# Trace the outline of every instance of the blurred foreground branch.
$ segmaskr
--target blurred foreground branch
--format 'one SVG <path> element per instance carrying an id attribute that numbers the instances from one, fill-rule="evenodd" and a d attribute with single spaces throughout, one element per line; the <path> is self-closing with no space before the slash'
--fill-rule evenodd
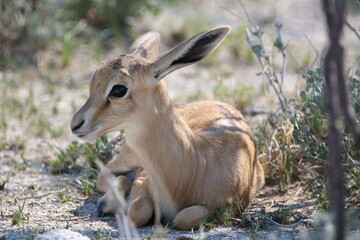
<path id="1" fill-rule="evenodd" d="M 344 49 L 340 44 L 340 40 L 344 23 L 346 20 L 346 1 L 340 0 L 323 0 L 323 6 L 327 22 L 330 45 L 326 55 L 324 64 L 328 110 L 330 118 L 329 135 L 329 160 L 329 211 L 333 218 L 332 221 L 336 230 L 334 239 L 341 240 L 345 238 L 344 198 L 345 189 L 344 182 L 344 172 L 343 165 L 341 161 L 341 141 L 343 116 L 347 125 L 354 136 L 358 148 L 360 143 L 360 134 L 359 127 L 355 120 L 354 114 L 349 105 L 346 85 L 347 87 L 346 79 L 344 75 L 344 68 L 343 61 Z"/>
<path id="2" fill-rule="evenodd" d="M 103 163 L 97 159 L 96 163 L 104 174 L 105 174 L 107 183 L 112 196 L 112 201 L 107 201 L 106 206 L 110 211 L 114 212 L 116 217 L 120 234 L 122 234 L 121 239 L 139 239 L 138 233 L 132 221 L 128 218 L 126 213 L 127 209 L 127 203 L 125 198 L 123 194 L 119 191 L 118 187 L 115 183 L 117 182 L 114 175 L 107 169 L 105 169 Z"/>

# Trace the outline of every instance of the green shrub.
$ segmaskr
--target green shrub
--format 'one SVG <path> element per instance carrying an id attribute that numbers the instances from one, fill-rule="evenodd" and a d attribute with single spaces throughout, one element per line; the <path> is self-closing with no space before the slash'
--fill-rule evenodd
<path id="1" fill-rule="evenodd" d="M 65 150 L 60 149 L 55 159 L 49 159 L 52 165 L 50 171 L 54 174 L 60 174 L 65 172 L 69 172 L 72 168 L 80 166 L 93 169 L 97 169 L 96 158 L 105 164 L 111 160 L 114 154 L 114 149 L 118 141 L 122 140 L 122 134 L 117 138 L 112 141 L 108 140 L 107 136 L 104 136 L 98 139 L 97 139 L 95 143 L 81 143 L 77 141 L 71 142 Z"/>
<path id="2" fill-rule="evenodd" d="M 84 196 L 88 196 L 96 192 L 96 184 L 97 174 L 94 174 L 90 172 L 89 172 L 86 174 L 83 173 L 81 177 L 77 178 L 75 181 L 76 185 L 81 191 Z"/>
<path id="3" fill-rule="evenodd" d="M 128 34 L 129 28 L 129 18 L 135 18 L 141 15 L 142 11 L 150 11 L 156 14 L 159 10 L 161 4 L 166 4 L 175 2 L 175 0 L 171 0 L 161 1 L 157 0 L 153 1 L 143 0 L 110 0 L 106 1 L 100 0 L 73 0 L 71 1 L 65 1 L 63 8 L 63 13 L 66 18 L 75 21 L 82 19 L 84 19 L 91 25 L 100 29 L 109 29 L 113 35 L 118 36 L 121 34 Z"/>
<path id="4" fill-rule="evenodd" d="M 327 138 L 328 138 L 329 118 L 326 107 L 325 82 L 322 69 L 319 68 L 314 70 L 309 70 L 304 76 L 306 84 L 305 88 L 299 93 L 299 99 L 292 102 L 287 105 L 287 112 L 284 114 L 270 116 L 266 121 L 270 123 L 260 136 L 262 140 L 260 152 L 260 157 L 267 162 L 266 167 L 267 183 L 280 185 L 280 191 L 286 184 L 290 184 L 294 176 L 295 169 L 300 161 L 305 160 L 312 164 L 326 164 L 329 152 Z M 342 128 L 342 161 L 346 169 L 346 175 L 351 184 L 347 184 L 353 189 L 359 190 L 359 181 L 356 174 L 359 170 L 360 151 L 355 148 L 354 141 L 351 134 L 344 125 Z M 360 75 L 358 71 L 354 75 L 350 77 L 348 82 L 351 107 L 355 110 L 357 120 L 359 121 L 360 117 L 360 109 L 359 104 L 360 92 L 359 88 L 360 80 Z M 320 193 L 323 199 L 324 193 Z M 321 203 L 325 202 L 320 198 Z"/>
<path id="5" fill-rule="evenodd" d="M 244 209 L 243 204 L 241 200 L 237 200 L 230 204 L 231 203 L 229 203 L 218 209 L 211 215 L 207 218 L 204 224 L 205 227 L 210 227 L 208 228 L 214 227 L 219 224 L 222 225 L 228 225 L 232 223 L 233 222 L 233 218 L 238 217 L 243 217 L 242 213 Z"/>
<path id="6" fill-rule="evenodd" d="M 0 69 L 4 69 L 16 65 L 11 63 L 15 60 L 17 64 L 37 61 L 35 60 L 33 52 L 58 44 L 62 45 L 61 56 L 61 66 L 66 67 L 70 60 L 74 49 L 82 42 L 90 43 L 95 38 L 104 43 L 112 37 L 122 38 L 123 36 L 127 37 L 131 35 L 129 20 L 139 17 L 145 11 L 155 14 L 162 8 L 162 5 L 174 3 L 177 0 L 168 0 L 164 1 L 156 0 L 85 0 L 67 0 L 63 1 L 49 0 L 28 1 L 26 0 L 4 0 L 0 2 L 0 21 L 1 25 L 0 38 L 0 44 L 4 50 L 0 52 Z"/>
<path id="7" fill-rule="evenodd" d="M 324 85 L 325 83 L 321 69 L 317 69 L 315 70 L 309 70 L 305 76 L 306 85 L 305 89 L 300 92 L 300 102 L 294 106 L 296 113 L 290 116 L 291 120 L 294 125 L 294 138 L 297 144 L 299 144 L 300 148 L 309 159 L 311 161 L 311 157 L 323 159 L 327 159 L 328 150 L 326 140 L 328 134 L 329 120 L 326 108 Z"/>
<path id="8" fill-rule="evenodd" d="M 25 201 L 24 200 L 23 204 L 18 206 L 18 209 L 14 210 L 13 214 L 12 215 L 12 224 L 15 225 L 20 224 L 21 222 L 25 220 L 29 221 L 30 215 L 30 213 L 25 213 L 24 209 L 25 205 Z"/>
<path id="9" fill-rule="evenodd" d="M 297 116 L 291 116 L 295 127 L 294 136 L 295 141 L 299 144 L 306 155 L 322 159 L 327 159 L 328 155 L 327 139 L 328 135 L 329 117 L 326 108 L 326 98 L 324 86 L 324 82 L 325 82 L 323 73 L 319 68 L 313 71 L 310 69 L 305 77 L 306 81 L 306 89 L 300 93 L 300 97 L 303 103 L 303 104 L 296 106 L 303 115 L 301 119 Z M 347 164 L 354 159 L 360 159 L 360 151 L 355 149 L 354 142 L 351 134 L 344 125 L 342 131 L 343 164 Z M 360 121 L 360 109 L 359 105 L 360 93 L 360 76 L 358 72 L 354 76 L 349 78 L 348 82 L 350 101 L 350 105 L 355 111 L 357 121 Z"/>

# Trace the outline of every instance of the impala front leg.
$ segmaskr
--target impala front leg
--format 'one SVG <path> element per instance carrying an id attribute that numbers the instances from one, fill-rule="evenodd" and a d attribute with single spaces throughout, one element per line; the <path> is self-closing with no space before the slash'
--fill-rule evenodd
<path id="1" fill-rule="evenodd" d="M 104 167 L 101 171 L 98 176 L 97 182 L 97 186 L 98 190 L 105 193 L 103 197 L 99 198 L 98 203 L 98 215 L 103 217 L 106 213 L 105 208 L 105 203 L 113 199 L 113 194 L 110 189 L 109 176 L 111 174 L 125 174 L 138 168 L 140 164 L 137 157 L 131 149 L 127 146 L 125 140 L 120 148 L 120 153 Z M 126 197 L 132 189 L 132 181 L 125 175 L 121 175 L 115 178 L 115 185 L 118 189 L 123 191 Z"/>
<path id="2" fill-rule="evenodd" d="M 114 194 L 112 190 L 110 188 L 102 197 L 98 199 L 97 210 L 99 218 L 100 217 L 104 216 L 110 213 L 112 211 L 106 210 L 106 206 L 105 208 L 107 202 L 114 200 Z M 132 187 L 132 183 L 128 177 L 126 176 L 120 175 L 122 176 L 119 176 L 115 179 L 117 188 L 118 189 L 124 192 L 125 196 L 129 193 Z"/>
<path id="3" fill-rule="evenodd" d="M 134 170 L 140 166 L 138 158 L 134 152 L 129 148 L 125 140 L 120 148 L 120 152 L 115 158 L 105 165 L 104 169 L 102 169 L 98 176 L 97 183 L 97 187 L 99 191 L 104 192 L 108 191 L 110 187 L 108 182 L 107 177 L 109 173 L 117 175 L 120 174 L 124 174 Z M 126 189 L 127 183 L 125 181 L 122 185 L 124 178 L 117 178 L 117 186 L 124 187 L 124 191 L 128 193 L 130 189 Z"/>
<path id="4" fill-rule="evenodd" d="M 148 223 L 152 216 L 154 211 L 154 206 L 152 198 L 149 191 L 149 185 L 148 178 L 145 172 L 142 168 L 138 173 L 132 187 L 131 196 L 131 202 L 128 211 L 128 216 L 130 220 L 134 223 L 136 227 L 140 227 Z"/>

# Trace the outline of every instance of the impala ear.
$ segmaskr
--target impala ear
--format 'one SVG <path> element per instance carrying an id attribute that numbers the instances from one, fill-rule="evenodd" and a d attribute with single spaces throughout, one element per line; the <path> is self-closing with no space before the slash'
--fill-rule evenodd
<path id="1" fill-rule="evenodd" d="M 152 61 L 158 56 L 158 50 L 160 42 L 160 34 L 156 32 L 149 32 L 136 39 L 135 41 L 132 45 L 130 51 L 130 53 L 135 55 L 149 60 Z"/>
<path id="2" fill-rule="evenodd" d="M 168 52 L 164 54 L 154 61 L 150 66 L 151 69 L 154 75 L 153 78 L 149 79 L 149 84 L 154 85 L 160 80 L 168 74 L 175 70 L 180 68 L 194 63 L 201 60 L 212 52 L 224 39 L 230 31 L 230 26 L 222 26 L 200 33 L 189 39 L 183 42 Z"/>

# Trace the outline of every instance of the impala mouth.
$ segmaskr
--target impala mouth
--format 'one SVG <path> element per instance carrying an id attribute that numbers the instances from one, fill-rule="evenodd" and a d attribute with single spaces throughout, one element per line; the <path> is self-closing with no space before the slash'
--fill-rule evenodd
<path id="1" fill-rule="evenodd" d="M 99 137 L 111 132 L 117 131 L 125 129 L 130 125 L 126 124 L 120 124 L 120 125 L 113 127 L 112 127 L 105 129 L 101 129 L 100 125 L 98 125 L 95 127 L 94 127 L 88 131 L 74 132 L 72 133 L 75 135 L 79 138 L 83 140 L 90 141 L 95 140 Z"/>
<path id="2" fill-rule="evenodd" d="M 98 128 L 98 127 L 96 127 L 89 130 L 90 131 L 84 132 L 74 133 L 77 137 L 82 139 L 85 140 L 92 141 L 90 140 L 94 140 L 99 137 L 97 135 L 98 131 L 97 132 Z"/>

